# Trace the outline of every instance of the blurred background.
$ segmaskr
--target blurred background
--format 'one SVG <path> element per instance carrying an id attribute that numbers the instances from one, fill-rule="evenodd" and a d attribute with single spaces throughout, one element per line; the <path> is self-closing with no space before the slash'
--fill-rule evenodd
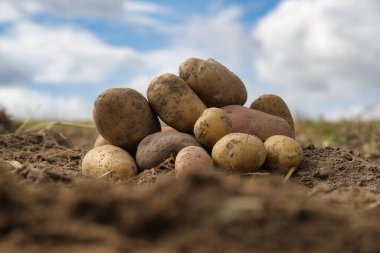
<path id="1" fill-rule="evenodd" d="M 36 120 L 91 121 L 93 101 L 103 90 L 113 87 L 131 87 L 146 95 L 146 88 L 153 77 L 168 72 L 178 74 L 178 66 L 189 57 L 215 58 L 238 75 L 246 85 L 249 95 L 247 105 L 262 94 L 269 93 L 280 95 L 288 104 L 294 116 L 298 121 L 298 139 L 307 143 L 310 138 L 317 136 L 319 144 L 344 143 L 354 140 L 355 146 L 363 148 L 364 143 L 378 143 L 379 137 L 373 138 L 373 132 L 380 133 L 378 125 L 368 125 L 380 116 L 380 0 L 374 0 L 216 0 L 212 1 L 136 0 L 0 0 L 0 106 L 14 120 L 32 119 Z M 308 121 L 313 122 L 314 128 L 308 128 Z M 365 123 L 353 126 L 358 120 Z M 342 120 L 351 123 L 339 125 Z"/>

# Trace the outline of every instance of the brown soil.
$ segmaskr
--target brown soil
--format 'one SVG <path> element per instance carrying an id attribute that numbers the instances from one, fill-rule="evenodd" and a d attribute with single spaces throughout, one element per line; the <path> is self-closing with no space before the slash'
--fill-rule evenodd
<path id="1" fill-rule="evenodd" d="M 7 162 L 0 162 L 0 252 L 221 252 L 380 252 L 380 163 L 358 154 L 337 149 L 305 147 L 305 160 L 288 183 L 282 184 L 282 177 L 265 173 L 242 176 L 227 176 L 220 173 L 193 175 L 179 181 L 174 177 L 172 160 L 168 160 L 156 168 L 142 173 L 128 182 L 113 183 L 84 177 L 80 172 L 80 161 L 85 151 L 74 149 L 59 137 L 40 134 L 29 134 L 17 135 L 0 135 L 0 158 L 6 161 L 18 161 L 12 165 Z"/>

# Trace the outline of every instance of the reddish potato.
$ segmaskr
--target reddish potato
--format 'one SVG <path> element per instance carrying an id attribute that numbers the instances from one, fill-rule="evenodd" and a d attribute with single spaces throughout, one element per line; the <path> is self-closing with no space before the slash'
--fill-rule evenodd
<path id="1" fill-rule="evenodd" d="M 262 112 L 242 106 L 236 105 L 232 105 L 221 108 L 228 113 L 231 119 L 232 123 L 233 132 L 246 133 L 257 136 L 264 142 L 268 137 L 275 135 L 284 135 L 289 137 L 294 138 L 294 132 L 287 122 L 283 119 L 279 117 Z"/>
<path id="2" fill-rule="evenodd" d="M 177 155 L 175 161 L 175 168 L 176 174 L 178 178 L 185 176 L 190 173 L 203 172 L 201 171 L 209 170 L 213 168 L 213 160 L 206 151 L 202 148 L 198 146 L 187 146 L 180 151 Z"/>

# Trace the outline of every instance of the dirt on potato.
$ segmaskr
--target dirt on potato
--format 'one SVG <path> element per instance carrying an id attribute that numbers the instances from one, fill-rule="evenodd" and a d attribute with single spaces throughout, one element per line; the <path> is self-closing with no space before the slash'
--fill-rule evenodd
<path id="1" fill-rule="evenodd" d="M 129 181 L 114 183 L 104 180 L 96 180 L 82 176 L 80 172 L 80 162 L 86 151 L 73 148 L 59 137 L 47 134 L 36 134 L 26 133 L 21 135 L 9 134 L 0 135 L 0 235 L 0 252 L 196 252 L 366 252 L 371 253 L 380 252 L 380 163 L 357 153 L 334 148 L 320 148 L 309 146 L 304 148 L 305 160 L 287 183 L 283 184 L 282 177 L 261 172 L 242 176 L 229 176 L 219 173 L 193 175 L 178 181 L 173 174 L 173 159 L 168 159 L 158 167 L 145 171 Z"/>

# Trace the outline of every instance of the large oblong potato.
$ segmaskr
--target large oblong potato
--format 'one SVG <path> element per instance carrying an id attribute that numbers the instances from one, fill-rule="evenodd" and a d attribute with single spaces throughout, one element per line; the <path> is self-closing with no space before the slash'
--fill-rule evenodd
<path id="1" fill-rule="evenodd" d="M 303 160 L 303 151 L 301 145 L 295 140 L 286 136 L 278 135 L 269 137 L 264 144 L 267 151 L 267 155 L 265 163 L 265 167 L 272 170 L 285 174 L 293 167 L 297 168 Z"/>
<path id="2" fill-rule="evenodd" d="M 266 94 L 261 96 L 251 103 L 250 108 L 267 113 L 273 115 L 280 117 L 286 120 L 291 128 L 295 131 L 294 122 L 293 118 L 290 111 L 288 107 L 282 98 L 276 95 L 270 94 Z"/>
<path id="3" fill-rule="evenodd" d="M 179 68 L 179 75 L 195 92 L 207 107 L 221 107 L 233 104 L 240 105 L 244 105 L 247 99 L 247 91 L 244 84 L 239 77 L 225 67 L 225 66 L 213 59 L 204 60 L 197 58 L 190 58 L 181 64 Z"/>
<path id="4" fill-rule="evenodd" d="M 275 135 L 284 135 L 289 137 L 294 138 L 294 132 L 287 122 L 282 118 L 259 111 L 253 109 L 238 105 L 230 105 L 222 108 L 224 110 L 228 113 L 231 119 L 232 123 L 233 132 L 246 133 L 257 136 L 264 142 L 268 137 Z"/>
<path id="5" fill-rule="evenodd" d="M 94 104 L 93 115 L 94 121 L 99 132 L 103 137 L 113 145 L 121 147 L 130 150 L 135 149 L 140 141 L 145 137 L 150 134 L 160 131 L 160 125 L 157 116 L 153 113 L 147 100 L 139 93 L 135 90 L 130 88 L 112 88 L 101 93 L 96 99 Z"/>
<path id="6" fill-rule="evenodd" d="M 224 136 L 232 132 L 232 123 L 228 113 L 223 110 L 219 108 L 207 108 L 202 114 L 196 122 L 194 126 L 194 132 L 195 136 L 200 143 L 206 147 L 212 149 L 215 143 Z"/>
<path id="7" fill-rule="evenodd" d="M 204 104 L 186 83 L 186 82 L 174 74 L 166 73 L 155 78 L 151 81 L 147 91 L 147 95 L 149 102 L 156 113 L 161 119 L 163 121 L 168 125 L 179 131 L 184 132 L 192 133 L 195 122 L 206 108 Z"/>
<path id="8" fill-rule="evenodd" d="M 140 170 L 150 169 L 158 165 L 166 159 L 173 155 L 174 159 L 178 152 L 182 149 L 187 146 L 201 146 L 193 136 L 188 134 L 175 131 L 169 131 L 165 132 L 159 132 L 148 136 L 141 141 L 138 146 L 136 154 L 136 161 L 138 166 Z"/>
<path id="9" fill-rule="evenodd" d="M 260 139 L 255 136 L 249 134 L 241 133 L 232 133 L 225 136 L 218 141 L 214 146 L 212 150 L 212 157 L 215 162 L 223 169 L 227 171 L 234 172 L 240 172 L 240 173 L 256 171 L 262 166 L 265 160 L 266 156 L 266 151 L 265 147 L 263 143 Z"/>
<path id="10" fill-rule="evenodd" d="M 129 178 L 137 174 L 137 166 L 132 156 L 128 152 L 121 148 L 116 146 L 110 145 L 103 145 L 95 148 L 87 152 L 85 156 L 82 161 L 81 167 L 83 176 L 84 175 L 96 177 L 99 177 L 103 175 L 109 174 L 118 179 L 122 179 Z"/>

